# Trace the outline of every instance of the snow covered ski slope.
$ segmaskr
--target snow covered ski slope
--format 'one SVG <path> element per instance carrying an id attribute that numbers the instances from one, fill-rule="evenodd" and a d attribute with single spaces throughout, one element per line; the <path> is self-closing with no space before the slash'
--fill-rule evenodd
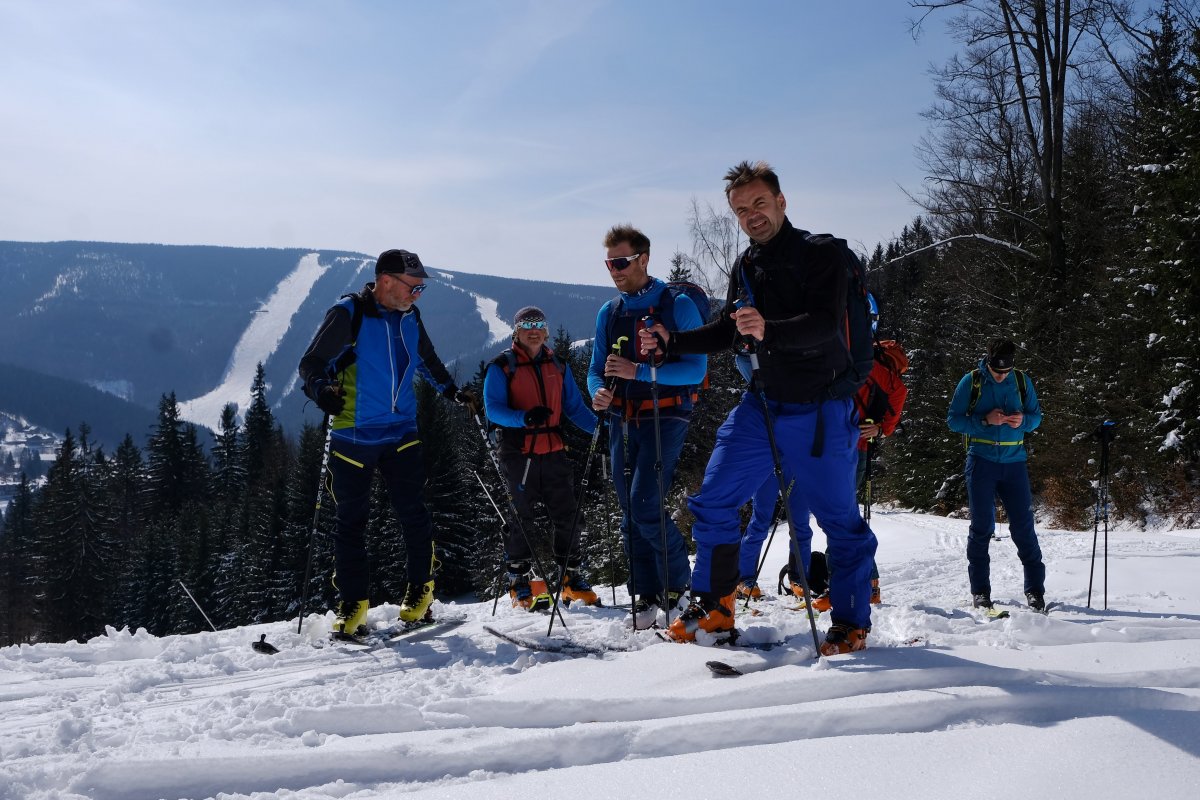
<path id="1" fill-rule="evenodd" d="M 764 599 L 738 617 L 746 641 L 788 641 L 769 651 L 666 643 L 650 631 L 628 635 L 622 608 L 569 608 L 552 637 L 585 645 L 568 653 L 537 652 L 484 632 L 485 624 L 520 637 L 544 637 L 548 617 L 503 608 L 492 618 L 490 602 L 435 604 L 439 614 L 468 621 L 440 635 L 360 650 L 324 645 L 330 619 L 311 614 L 298 636 L 295 621 L 165 638 L 116 631 L 88 642 L 0 649 L 0 800 L 183 798 L 546 798 L 918 797 L 923 800 L 1052 797 L 1061 800 L 1135 797 L 1200 797 L 1200 531 L 1110 533 L 1108 611 L 1099 572 L 1091 610 L 1085 608 L 1092 533 L 1042 531 L 1049 598 L 1061 604 L 1044 617 L 1021 608 L 1019 566 L 1011 542 L 993 542 L 993 595 L 1011 618 L 984 622 L 968 608 L 964 555 L 966 521 L 875 511 L 884 604 L 875 611 L 869 651 L 815 661 L 804 615 L 783 598 Z M 778 536 L 764 571 L 766 589 L 787 555 Z M 713 677 L 704 662 L 719 659 L 745 674 L 735 679 Z M 396 616 L 396 606 L 372 609 L 370 624 L 383 628 Z M 249 646 L 263 634 L 281 652 L 263 656 Z"/>

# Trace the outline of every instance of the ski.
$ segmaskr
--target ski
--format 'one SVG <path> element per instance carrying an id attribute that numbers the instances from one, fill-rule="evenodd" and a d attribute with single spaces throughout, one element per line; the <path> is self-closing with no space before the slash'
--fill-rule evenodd
<path id="1" fill-rule="evenodd" d="M 484 625 L 484 631 L 504 641 L 522 648 L 543 652 L 575 656 L 601 655 L 615 651 L 621 652 L 630 651 L 636 648 L 624 645 L 614 645 L 598 646 L 585 644 L 557 637 L 531 637 L 499 630 L 489 625 Z"/>
<path id="2" fill-rule="evenodd" d="M 466 618 L 451 618 L 439 620 L 425 620 L 388 627 L 359 636 L 336 632 L 331 632 L 329 639 L 333 644 L 347 646 L 353 649 L 370 649 L 380 646 L 402 641 L 420 641 L 435 637 L 458 627 L 467 622 Z"/>
<path id="3" fill-rule="evenodd" d="M 1009 618 L 1010 613 L 1006 610 L 993 607 L 991 608 L 979 608 L 978 610 L 985 621 L 990 621 Z"/>
<path id="4" fill-rule="evenodd" d="M 787 644 L 789 640 L 801 634 L 797 634 L 775 642 L 739 642 L 740 632 L 735 628 L 731 635 L 726 638 L 716 640 L 709 646 L 718 647 L 769 651 Z M 659 630 L 654 630 L 658 638 L 666 642 L 680 644 L 692 644 L 696 642 L 679 642 Z"/>

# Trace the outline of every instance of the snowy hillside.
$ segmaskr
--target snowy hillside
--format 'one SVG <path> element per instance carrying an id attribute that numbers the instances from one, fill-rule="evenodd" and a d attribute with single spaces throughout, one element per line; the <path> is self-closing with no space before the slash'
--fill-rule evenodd
<path id="1" fill-rule="evenodd" d="M 298 636 L 294 620 L 229 631 L 161 638 L 119 631 L 86 643 L 0 649 L 0 798 L 131 800 L 139 798 L 517 798 L 917 797 L 923 800 L 1053 797 L 1057 800 L 1200 797 L 1200 531 L 1110 534 L 1107 611 L 1100 563 L 1091 610 L 1086 607 L 1092 532 L 1043 532 L 1049 599 L 1061 603 L 1044 617 L 1017 606 L 1019 567 L 1011 541 L 993 542 L 993 592 L 1013 613 L 1009 620 L 982 622 L 966 608 L 965 521 L 902 513 L 875 513 L 885 605 L 876 610 L 868 652 L 814 661 L 806 617 L 775 597 L 757 604 L 764 614 L 739 618 L 748 641 L 787 641 L 769 652 L 663 643 L 651 632 L 625 635 L 622 609 L 569 609 L 556 637 L 629 649 L 576 658 L 518 648 L 484 632 L 485 624 L 535 637 L 544 635 L 547 617 L 504 609 L 491 619 L 491 603 L 450 603 L 434 606 L 443 618 L 466 617 L 466 624 L 440 637 L 382 645 L 367 652 L 323 645 L 330 619 L 310 614 Z M 713 678 L 703 664 L 714 657 L 743 669 L 744 677 Z M 775 576 L 787 553 L 777 540 L 764 573 Z M 282 652 L 260 656 L 248 646 L 262 634 Z M 370 622 L 382 627 L 397 608 L 373 608 Z"/>
<path id="2" fill-rule="evenodd" d="M 328 308 L 344 294 L 359 290 L 373 277 L 373 256 L 343 251 L 148 245 L 93 242 L 20 243 L 0 241 L 0 318 L 8 322 L 0 344 L 0 361 L 8 370 L 25 369 L 18 382 L 29 389 L 21 393 L 0 383 L 0 409 L 58 432 L 87 420 L 110 453 L 128 432 L 140 443 L 154 422 L 161 396 L 174 392 L 185 419 L 216 430 L 223 406 L 233 402 L 244 413 L 257 365 L 263 363 L 269 404 L 286 429 L 297 429 L 307 416 L 296 378 L 296 365 Z M 430 290 L 421 297 L 422 318 L 440 357 L 467 381 L 481 360 L 492 358 L 510 338 L 512 313 L 531 302 L 543 308 L 555 325 L 585 334 L 594 328 L 596 311 L 612 294 L 613 289 L 462 273 L 430 267 Z M 120 403 L 95 398 L 99 391 L 111 393 Z"/>

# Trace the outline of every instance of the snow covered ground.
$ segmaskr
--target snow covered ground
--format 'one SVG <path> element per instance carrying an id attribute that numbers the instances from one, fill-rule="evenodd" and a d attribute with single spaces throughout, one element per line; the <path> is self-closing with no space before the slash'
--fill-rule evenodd
<path id="1" fill-rule="evenodd" d="M 1200 797 L 1200 531 L 1110 533 L 1107 612 L 1100 563 L 1090 610 L 1086 607 L 1092 532 L 1042 531 L 1050 600 L 1061 603 L 1045 617 L 1021 609 L 1019 567 L 1011 541 L 993 542 L 993 594 L 1013 612 L 1008 620 L 981 622 L 967 608 L 963 521 L 906 513 L 875 512 L 885 604 L 876 610 L 869 651 L 815 661 L 805 616 L 780 598 L 759 602 L 763 615 L 739 617 L 747 640 L 787 642 L 769 652 L 662 643 L 650 632 L 627 637 L 621 609 L 568 609 L 566 635 L 577 641 L 631 647 L 626 651 L 574 658 L 517 648 L 483 632 L 485 624 L 542 636 L 548 618 L 504 608 L 492 619 L 491 604 L 437 604 L 442 617 L 465 616 L 468 623 L 440 637 L 358 651 L 322 645 L 330 620 L 313 613 L 298 636 L 294 620 L 227 631 L 160 638 L 118 631 L 86 643 L 0 648 L 0 798 L 135 800 L 139 798 L 581 798 L 863 797 L 974 800 L 1051 797 L 1057 800 Z M 744 677 L 713 678 L 703 663 L 715 657 L 745 670 Z M 763 574 L 774 576 L 786 557 L 785 542 L 776 541 Z M 248 646 L 262 634 L 282 652 L 260 656 Z M 387 606 L 371 610 L 371 624 L 383 627 L 397 611 Z"/>

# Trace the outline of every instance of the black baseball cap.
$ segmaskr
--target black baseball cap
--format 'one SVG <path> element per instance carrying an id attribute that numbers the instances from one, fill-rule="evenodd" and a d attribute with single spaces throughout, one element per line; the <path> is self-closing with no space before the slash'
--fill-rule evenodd
<path id="1" fill-rule="evenodd" d="M 987 353 L 987 365 L 996 372 L 1006 372 L 1012 370 L 1014 366 L 1016 347 L 1013 341 L 1005 339 L 995 339 L 989 342 Z"/>
<path id="2" fill-rule="evenodd" d="M 390 249 L 380 254 L 376 263 L 375 271 L 377 275 L 382 273 L 401 274 L 424 279 L 429 277 L 424 268 L 422 263 L 417 254 L 401 249 Z"/>

